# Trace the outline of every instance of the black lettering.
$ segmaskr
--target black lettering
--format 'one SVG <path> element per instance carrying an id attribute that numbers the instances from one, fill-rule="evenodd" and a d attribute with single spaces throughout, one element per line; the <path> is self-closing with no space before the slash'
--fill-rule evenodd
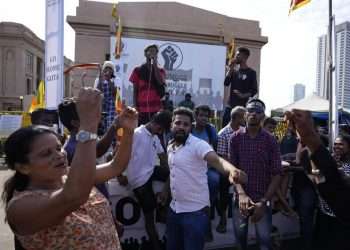
<path id="1" fill-rule="evenodd" d="M 130 225 L 135 224 L 140 218 L 141 212 L 139 204 L 132 198 L 130 197 L 126 197 L 121 199 L 117 202 L 115 209 L 116 215 L 117 220 L 121 222 L 122 224 L 127 226 Z M 125 218 L 124 213 L 124 206 L 127 204 L 131 204 L 132 208 L 132 214 L 131 218 Z"/>

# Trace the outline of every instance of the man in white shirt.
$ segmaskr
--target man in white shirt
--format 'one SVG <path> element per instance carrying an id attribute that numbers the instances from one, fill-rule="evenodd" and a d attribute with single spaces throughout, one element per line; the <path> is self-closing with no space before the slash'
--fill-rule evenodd
<path id="1" fill-rule="evenodd" d="M 172 130 L 174 138 L 170 143 L 168 147 L 168 161 L 170 172 L 170 185 L 162 192 L 162 200 L 165 200 L 166 194 L 171 190 L 172 199 L 167 220 L 167 250 L 201 250 L 204 248 L 205 236 L 209 226 L 209 216 L 208 212 L 209 204 L 209 194 L 207 176 L 207 165 L 214 167 L 228 177 L 231 183 L 236 182 L 241 183 L 246 181 L 246 174 L 216 154 L 211 146 L 203 140 L 197 138 L 190 134 L 193 120 L 193 112 L 187 108 L 181 107 L 173 112 Z"/>
<path id="2" fill-rule="evenodd" d="M 130 160 L 127 169 L 127 173 L 128 183 L 133 190 L 136 197 L 144 213 L 146 231 L 151 242 L 154 250 L 160 250 L 161 248 L 156 227 L 155 229 L 154 213 L 157 203 L 155 195 L 152 186 L 152 181 L 157 180 L 166 181 L 169 175 L 169 171 L 166 154 L 157 135 L 159 135 L 170 128 L 171 122 L 171 113 L 167 111 L 162 111 L 155 114 L 150 122 L 145 125 L 139 126 L 134 132 L 132 151 Z M 161 166 L 155 166 L 157 156 L 159 157 Z"/>

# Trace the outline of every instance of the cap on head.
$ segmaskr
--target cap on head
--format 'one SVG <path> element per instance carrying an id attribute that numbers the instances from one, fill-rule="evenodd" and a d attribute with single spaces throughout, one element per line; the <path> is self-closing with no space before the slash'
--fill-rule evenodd
<path id="1" fill-rule="evenodd" d="M 105 61 L 103 65 L 102 70 L 103 71 L 108 67 L 112 69 L 114 73 L 114 65 L 112 61 Z"/>

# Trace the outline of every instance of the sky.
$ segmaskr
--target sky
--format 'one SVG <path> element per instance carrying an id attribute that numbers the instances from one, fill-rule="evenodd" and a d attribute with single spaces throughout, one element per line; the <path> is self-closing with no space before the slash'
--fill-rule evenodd
<path id="1" fill-rule="evenodd" d="M 292 102 L 294 84 L 299 83 L 306 85 L 306 96 L 315 91 L 316 84 L 317 38 L 327 32 L 328 18 L 328 0 L 313 0 L 308 4 L 288 15 L 290 0 L 178 0 L 178 2 L 233 17 L 259 21 L 263 36 L 267 36 L 269 41 L 262 49 L 260 75 L 260 98 L 265 101 L 268 110 L 284 106 Z M 22 23 L 34 32 L 39 38 L 44 39 L 45 35 L 45 0 L 0 0 L 0 21 L 9 21 Z M 350 21 L 350 0 L 333 0 L 333 12 L 335 16 L 336 24 L 346 21 Z M 75 33 L 73 29 L 65 22 L 64 35 L 64 50 L 67 57 L 74 60 Z M 65 0 L 64 15 L 74 15 L 79 2 L 78 0 Z M 118 2 L 114 0 L 105 0 L 102 2 Z"/>

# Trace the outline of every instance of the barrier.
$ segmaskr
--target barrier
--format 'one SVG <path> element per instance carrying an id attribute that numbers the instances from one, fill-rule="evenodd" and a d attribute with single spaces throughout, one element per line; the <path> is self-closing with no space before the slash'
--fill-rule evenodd
<path id="1" fill-rule="evenodd" d="M 120 222 L 124 224 L 124 234 L 120 242 L 125 245 L 126 244 L 141 245 L 147 237 L 144 227 L 144 223 L 142 211 L 132 191 L 127 187 L 122 186 L 114 179 L 108 182 L 108 188 L 110 195 L 110 199 L 113 213 Z M 217 249 L 234 246 L 236 242 L 233 231 L 232 214 L 232 202 L 228 209 L 227 232 L 224 234 L 217 233 L 215 229 L 219 222 L 219 216 L 217 208 L 213 211 L 211 218 L 214 240 L 211 242 L 206 243 L 205 249 Z M 274 238 L 287 239 L 299 237 L 299 223 L 297 218 L 286 217 L 280 213 L 273 214 L 273 226 L 278 229 L 274 234 Z M 253 243 L 256 241 L 254 228 L 251 224 L 249 227 L 248 238 L 249 243 Z M 156 223 L 157 228 L 161 239 L 164 239 L 166 227 L 165 224 L 160 223 Z M 159 192 L 163 184 L 160 182 L 154 182 L 153 185 L 155 192 Z"/>

